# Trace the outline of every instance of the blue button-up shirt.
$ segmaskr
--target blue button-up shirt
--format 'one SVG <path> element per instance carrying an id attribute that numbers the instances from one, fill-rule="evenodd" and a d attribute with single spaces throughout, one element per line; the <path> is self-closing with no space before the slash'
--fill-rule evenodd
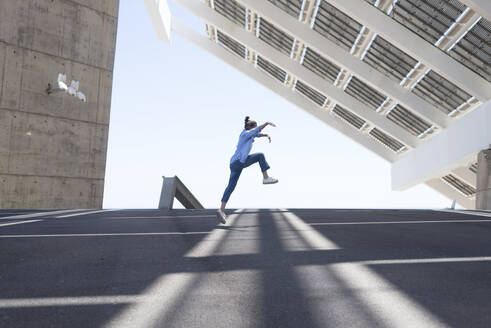
<path id="1" fill-rule="evenodd" d="M 236 150 L 234 154 L 231 158 L 230 163 L 232 163 L 237 160 L 244 164 L 250 152 L 254 141 L 254 138 L 259 137 L 260 132 L 259 127 L 255 128 L 250 130 L 243 130 L 240 135 Z"/>

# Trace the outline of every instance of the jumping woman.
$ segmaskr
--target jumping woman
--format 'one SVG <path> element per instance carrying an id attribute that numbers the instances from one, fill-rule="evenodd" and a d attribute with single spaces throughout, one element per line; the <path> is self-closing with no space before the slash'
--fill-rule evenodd
<path id="1" fill-rule="evenodd" d="M 228 185 L 226 188 L 221 201 L 221 207 L 217 211 L 217 219 L 225 225 L 226 221 L 225 208 L 231 194 L 235 188 L 241 173 L 243 169 L 259 161 L 259 163 L 263 176 L 263 184 L 273 184 L 278 182 L 278 180 L 268 176 L 267 170 L 271 167 L 267 163 L 263 153 L 256 153 L 249 155 L 255 138 L 262 137 L 267 137 L 271 143 L 271 139 L 269 135 L 260 133 L 267 125 L 276 126 L 274 123 L 268 122 L 258 126 L 256 121 L 250 120 L 248 115 L 245 119 L 245 126 L 239 137 L 239 139 L 236 150 L 230 161 L 230 177 Z"/>

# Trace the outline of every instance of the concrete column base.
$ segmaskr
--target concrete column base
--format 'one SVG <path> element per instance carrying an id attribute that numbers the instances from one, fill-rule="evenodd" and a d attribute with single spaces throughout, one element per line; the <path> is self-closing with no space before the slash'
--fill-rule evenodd
<path id="1" fill-rule="evenodd" d="M 478 162 L 476 185 L 477 189 L 476 196 L 476 209 L 481 210 L 491 210 L 491 146 L 490 149 L 484 150 L 478 153 Z"/>

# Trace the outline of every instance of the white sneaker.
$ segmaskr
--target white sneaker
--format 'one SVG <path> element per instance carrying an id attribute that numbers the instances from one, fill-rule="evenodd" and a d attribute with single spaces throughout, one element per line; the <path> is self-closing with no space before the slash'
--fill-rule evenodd
<path id="1" fill-rule="evenodd" d="M 265 179 L 263 179 L 263 184 L 274 184 L 278 182 L 278 180 L 274 178 L 270 177 L 269 177 Z"/>
<path id="2" fill-rule="evenodd" d="M 217 219 L 221 222 L 219 223 L 226 224 L 226 214 L 220 209 L 218 209 L 216 213 Z"/>

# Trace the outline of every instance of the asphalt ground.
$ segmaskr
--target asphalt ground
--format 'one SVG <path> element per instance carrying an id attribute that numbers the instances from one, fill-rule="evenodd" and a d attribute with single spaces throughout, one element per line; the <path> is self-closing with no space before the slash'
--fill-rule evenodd
<path id="1" fill-rule="evenodd" d="M 0 327 L 307 327 L 491 327 L 491 219 L 490 214 L 472 215 L 461 212 L 420 210 L 267 209 L 253 210 L 233 210 L 226 225 L 218 225 L 214 211 L 177 210 L 166 212 L 156 210 L 68 211 L 0 211 Z"/>

